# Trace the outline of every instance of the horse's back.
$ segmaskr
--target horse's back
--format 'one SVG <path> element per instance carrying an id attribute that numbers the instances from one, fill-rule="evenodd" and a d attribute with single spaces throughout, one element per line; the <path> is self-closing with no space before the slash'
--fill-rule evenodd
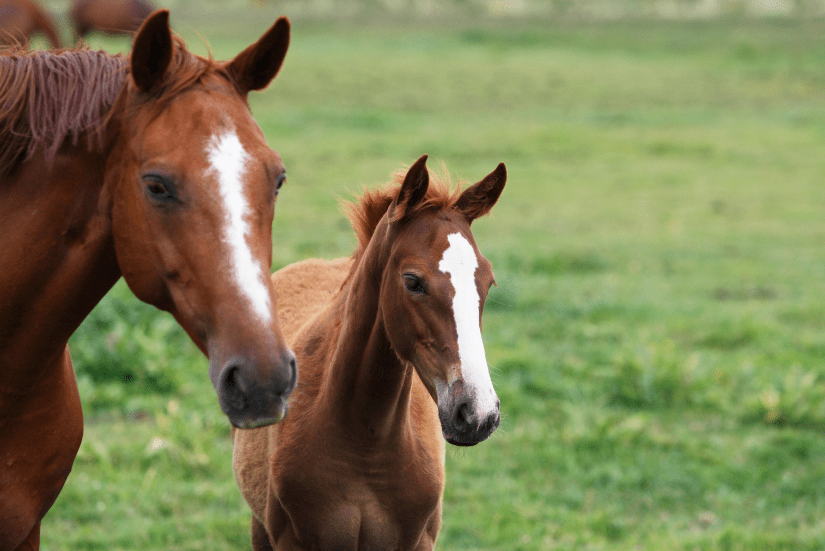
<path id="1" fill-rule="evenodd" d="M 272 282 L 278 297 L 278 311 L 281 327 L 287 342 L 291 345 L 302 326 L 327 306 L 340 289 L 352 265 L 352 258 L 340 258 L 332 260 L 309 259 L 289 265 L 272 274 Z"/>

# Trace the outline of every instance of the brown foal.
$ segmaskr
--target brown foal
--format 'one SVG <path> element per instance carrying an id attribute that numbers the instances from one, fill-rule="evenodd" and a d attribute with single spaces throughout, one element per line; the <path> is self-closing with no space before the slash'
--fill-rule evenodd
<path id="1" fill-rule="evenodd" d="M 468 447 L 486 439 L 499 425 L 499 403 L 490 379 L 480 331 L 481 313 L 488 290 L 494 281 L 490 263 L 479 252 L 470 229 L 471 222 L 491 210 L 507 181 L 504 164 L 461 194 L 445 185 L 430 185 L 425 156 L 395 180 L 404 182 L 381 191 L 367 193 L 349 212 L 360 243 L 351 260 L 298 262 L 275 273 L 272 279 L 278 295 L 282 327 L 301 364 L 301 379 L 291 399 L 290 416 L 283 423 L 262 429 L 234 431 L 234 469 L 239 488 L 252 509 L 252 547 L 257 550 L 432 550 L 440 527 L 444 471 L 444 441 Z"/>

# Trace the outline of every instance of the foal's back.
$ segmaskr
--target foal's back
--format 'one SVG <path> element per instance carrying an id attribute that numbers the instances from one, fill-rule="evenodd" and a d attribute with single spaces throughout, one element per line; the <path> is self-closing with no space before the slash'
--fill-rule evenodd
<path id="1" fill-rule="evenodd" d="M 285 339 L 291 344 L 303 325 L 326 307 L 341 287 L 352 265 L 352 259 L 347 257 L 331 260 L 310 259 L 289 265 L 274 273 L 271 278 L 278 297 L 278 313 Z"/>

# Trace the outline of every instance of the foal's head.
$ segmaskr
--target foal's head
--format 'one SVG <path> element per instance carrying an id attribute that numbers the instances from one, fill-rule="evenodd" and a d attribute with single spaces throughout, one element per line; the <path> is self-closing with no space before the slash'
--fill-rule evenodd
<path id="1" fill-rule="evenodd" d="M 499 402 L 491 382 L 480 330 L 482 311 L 487 294 L 494 281 L 491 265 L 480 253 L 473 237 L 470 225 L 477 218 L 487 213 L 497 201 L 506 182 L 506 168 L 502 163 L 489 175 L 460 194 L 431 189 L 424 155 L 407 172 L 397 195 L 391 202 L 384 220 L 374 233 L 386 232 L 385 266 L 381 283 L 380 306 L 391 345 L 401 360 L 412 364 L 437 403 L 443 435 L 448 442 L 457 445 L 473 445 L 487 438 L 499 425 Z"/>
<path id="2" fill-rule="evenodd" d="M 193 55 L 170 32 L 167 11 L 161 9 L 148 18 L 135 36 L 125 87 L 112 111 L 111 124 L 117 137 L 106 167 L 106 187 L 112 195 L 112 225 L 118 264 L 130 288 L 140 299 L 171 312 L 210 359 L 210 376 L 218 394 L 220 405 L 235 426 L 252 427 L 279 421 L 286 412 L 286 399 L 296 384 L 296 357 L 286 346 L 277 321 L 275 296 L 269 279 L 272 249 L 271 227 L 276 197 L 286 175 L 279 155 L 270 149 L 248 109 L 247 92 L 264 88 L 278 72 L 289 44 L 289 22 L 282 17 L 256 42 L 230 61 L 222 64 Z"/>

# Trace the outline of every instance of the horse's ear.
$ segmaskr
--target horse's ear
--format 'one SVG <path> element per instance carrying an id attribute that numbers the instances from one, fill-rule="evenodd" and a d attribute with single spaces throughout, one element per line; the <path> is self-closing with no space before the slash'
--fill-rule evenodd
<path id="1" fill-rule="evenodd" d="M 390 221 L 399 221 L 406 217 L 412 210 L 424 197 L 429 185 L 429 175 L 426 166 L 428 155 L 424 154 L 409 168 L 398 194 L 388 209 L 389 217 Z"/>
<path id="2" fill-rule="evenodd" d="M 160 9 L 151 14 L 142 24 L 134 39 L 131 56 L 131 73 L 136 86 L 143 92 L 149 92 L 162 81 L 172 59 L 173 45 L 171 31 L 169 24 L 169 11 L 165 9 Z"/>
<path id="3" fill-rule="evenodd" d="M 490 211 L 497 201 L 505 185 L 507 177 L 506 167 L 504 163 L 500 163 L 495 170 L 480 181 L 467 188 L 461 195 L 455 204 L 455 208 L 465 216 L 469 223 L 486 214 Z"/>
<path id="4" fill-rule="evenodd" d="M 290 39 L 290 24 L 288 18 L 281 16 L 257 42 L 248 47 L 235 57 L 228 65 L 228 69 L 241 89 L 247 92 L 265 88 L 277 74 L 286 55 Z"/>

